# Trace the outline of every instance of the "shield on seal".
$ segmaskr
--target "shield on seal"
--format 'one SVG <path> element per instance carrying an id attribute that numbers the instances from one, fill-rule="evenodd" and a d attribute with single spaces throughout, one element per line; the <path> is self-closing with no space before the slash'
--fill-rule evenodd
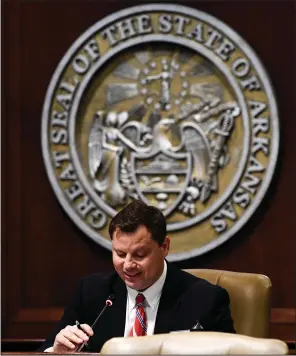
<path id="1" fill-rule="evenodd" d="M 175 153 L 167 151 L 157 151 L 150 154 L 141 154 L 133 152 L 132 151 L 130 160 L 132 176 L 137 193 L 141 200 L 147 204 L 155 206 L 161 210 L 165 217 L 169 216 L 180 203 L 186 191 L 192 171 L 192 159 L 190 153 Z"/>

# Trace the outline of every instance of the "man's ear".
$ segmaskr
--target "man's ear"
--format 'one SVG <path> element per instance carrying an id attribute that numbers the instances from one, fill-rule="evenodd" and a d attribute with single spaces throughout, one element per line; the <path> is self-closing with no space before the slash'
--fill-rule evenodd
<path id="1" fill-rule="evenodd" d="M 161 247 L 162 247 L 164 253 L 164 257 L 166 257 L 168 255 L 170 247 L 170 243 L 171 239 L 170 237 L 166 236 Z"/>

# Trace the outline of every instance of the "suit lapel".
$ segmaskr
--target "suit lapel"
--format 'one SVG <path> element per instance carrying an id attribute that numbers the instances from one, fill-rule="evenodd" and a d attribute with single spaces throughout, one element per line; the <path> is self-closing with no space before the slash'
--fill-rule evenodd
<path id="1" fill-rule="evenodd" d="M 101 311 L 106 299 L 110 294 L 114 294 L 115 296 L 112 306 L 107 308 L 94 329 L 94 337 L 90 339 L 89 346 L 86 351 L 99 352 L 104 343 L 111 338 L 124 336 L 126 308 L 126 289 L 125 285 L 117 274 L 114 272 L 112 276 L 105 278 L 108 280 L 105 291 L 101 290 L 99 294 L 100 296 L 95 301 L 95 306 L 92 310 L 91 315 L 91 320 L 93 319 L 93 315 L 98 315 Z"/>
<path id="2" fill-rule="evenodd" d="M 179 306 L 179 297 L 182 292 L 182 288 L 178 288 L 179 282 L 180 282 L 178 270 L 172 265 L 169 263 L 167 263 L 167 274 L 162 293 L 158 310 L 155 326 L 154 334 L 166 333 L 170 331 L 175 314 Z"/>
<path id="3" fill-rule="evenodd" d="M 123 281 L 118 277 L 115 281 L 113 286 L 113 290 L 115 295 L 115 299 L 111 308 L 110 307 L 109 316 L 112 324 L 110 326 L 110 333 L 113 337 L 124 336 L 125 323 L 126 317 L 126 306 L 127 294 L 126 287 Z"/>

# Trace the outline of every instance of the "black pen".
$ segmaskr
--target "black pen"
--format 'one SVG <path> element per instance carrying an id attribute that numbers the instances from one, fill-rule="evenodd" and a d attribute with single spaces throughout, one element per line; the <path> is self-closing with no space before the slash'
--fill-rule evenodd
<path id="1" fill-rule="evenodd" d="M 80 322 L 76 320 L 75 323 L 78 329 L 79 329 L 84 332 L 83 328 L 82 328 L 80 323 L 78 323 Z"/>
<path id="2" fill-rule="evenodd" d="M 81 326 L 81 323 L 80 325 L 79 321 L 76 320 L 75 323 L 78 329 L 84 332 L 85 334 L 85 332 Z M 81 347 L 81 348 L 85 346 L 88 346 L 87 342 L 83 342 L 83 344 L 79 346 Z"/>

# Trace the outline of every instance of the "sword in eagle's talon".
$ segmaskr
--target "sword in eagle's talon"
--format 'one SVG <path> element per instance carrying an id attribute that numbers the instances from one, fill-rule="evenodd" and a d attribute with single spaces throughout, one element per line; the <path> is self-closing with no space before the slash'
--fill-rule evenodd
<path id="1" fill-rule="evenodd" d="M 219 125 L 215 130 L 215 132 L 218 136 L 216 142 L 211 158 L 209 165 L 207 176 L 204 183 L 201 194 L 201 201 L 204 202 L 209 198 L 211 190 L 213 179 L 218 170 L 218 163 L 221 152 L 224 145 L 226 141 L 233 126 L 233 117 L 230 112 L 226 112 L 221 118 Z"/>

